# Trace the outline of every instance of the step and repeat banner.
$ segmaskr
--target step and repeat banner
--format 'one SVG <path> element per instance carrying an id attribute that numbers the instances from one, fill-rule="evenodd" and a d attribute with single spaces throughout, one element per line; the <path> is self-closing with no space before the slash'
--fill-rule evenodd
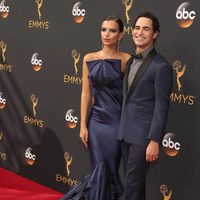
<path id="1" fill-rule="evenodd" d="M 170 62 L 174 72 L 174 84 L 170 99 L 170 110 L 166 132 L 161 147 L 160 159 L 155 163 L 151 165 L 147 178 L 147 200 L 180 200 L 197 199 L 199 195 L 200 163 L 200 126 L 198 114 L 200 113 L 200 83 L 199 78 L 200 74 L 199 55 L 200 49 L 199 38 L 200 32 L 199 14 L 200 4 L 199 0 L 182 1 L 148 0 L 83 0 L 79 1 L 73 0 L 0 0 L 0 166 L 35 181 L 62 192 L 66 192 L 78 184 L 82 177 L 90 172 L 90 162 L 88 152 L 83 146 L 79 138 L 80 106 L 82 59 L 86 53 L 101 49 L 100 31 L 102 20 L 109 15 L 117 15 L 124 21 L 124 37 L 120 45 L 120 49 L 130 53 L 134 51 L 134 46 L 131 35 L 134 18 L 143 11 L 149 11 L 155 14 L 160 20 L 161 30 L 156 46 L 157 50 Z M 119 170 L 123 178 L 123 169 Z"/>

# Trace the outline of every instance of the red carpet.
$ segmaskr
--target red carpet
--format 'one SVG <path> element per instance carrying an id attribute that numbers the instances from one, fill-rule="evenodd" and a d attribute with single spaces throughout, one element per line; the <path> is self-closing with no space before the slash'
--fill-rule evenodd
<path id="1" fill-rule="evenodd" d="M 61 193 L 46 187 L 42 185 L 25 178 L 18 175 L 2 168 L 0 168 L 0 200 L 57 200 L 59 199 L 64 195 Z"/>

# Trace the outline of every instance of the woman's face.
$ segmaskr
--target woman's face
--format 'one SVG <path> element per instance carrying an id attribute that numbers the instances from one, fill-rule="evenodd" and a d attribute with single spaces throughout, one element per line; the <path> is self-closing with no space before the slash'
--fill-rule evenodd
<path id="1" fill-rule="evenodd" d="M 124 34 L 120 32 L 118 23 L 117 23 L 114 21 L 105 21 L 102 23 L 101 32 L 101 36 L 102 44 L 105 46 L 113 46 L 118 45 L 118 41 L 120 41 L 123 35 Z"/>

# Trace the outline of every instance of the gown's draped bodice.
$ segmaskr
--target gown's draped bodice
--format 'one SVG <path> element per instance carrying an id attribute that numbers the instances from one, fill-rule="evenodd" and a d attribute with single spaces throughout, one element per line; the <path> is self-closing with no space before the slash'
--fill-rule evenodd
<path id="1" fill-rule="evenodd" d="M 116 121 L 114 120 L 119 120 L 119 112 L 121 111 L 122 95 L 123 79 L 123 75 L 121 71 L 121 60 L 115 59 L 100 59 L 98 60 L 94 60 L 87 62 L 89 73 L 88 79 L 89 78 L 90 79 L 92 86 L 92 90 L 94 99 L 94 103 L 92 111 L 93 118 L 102 122 L 103 123 L 111 123 Z M 118 117 L 112 117 L 115 113 Z"/>

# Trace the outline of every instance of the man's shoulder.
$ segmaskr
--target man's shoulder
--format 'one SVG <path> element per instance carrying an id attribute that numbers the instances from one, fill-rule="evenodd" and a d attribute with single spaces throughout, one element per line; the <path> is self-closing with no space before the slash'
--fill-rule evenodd
<path id="1" fill-rule="evenodd" d="M 156 53 L 156 55 L 153 60 L 154 65 L 153 63 L 154 68 L 157 72 L 159 71 L 163 71 L 167 72 L 166 71 L 170 73 L 172 73 L 173 69 L 172 66 L 166 58 L 159 53 Z"/>
<path id="2" fill-rule="evenodd" d="M 170 64 L 168 60 L 162 55 L 160 53 L 156 52 L 156 54 L 154 58 L 154 60 L 158 61 L 157 62 L 161 64 L 162 63 L 170 66 Z"/>

